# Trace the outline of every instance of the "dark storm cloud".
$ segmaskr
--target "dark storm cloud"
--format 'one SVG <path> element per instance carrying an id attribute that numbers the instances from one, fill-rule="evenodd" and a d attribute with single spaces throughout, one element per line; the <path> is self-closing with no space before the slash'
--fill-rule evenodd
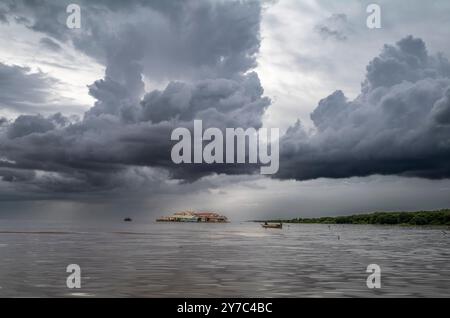
<path id="1" fill-rule="evenodd" d="M 40 115 L 21 115 L 16 118 L 8 127 L 7 131 L 7 135 L 9 139 L 14 139 L 19 137 L 23 137 L 35 133 L 45 133 L 49 131 L 54 130 L 57 126 L 62 127 L 66 126 L 70 124 L 70 120 L 59 113 L 53 115 L 48 117 L 44 117 Z"/>
<path id="2" fill-rule="evenodd" d="M 181 121 L 190 122 L 196 119 L 204 119 L 210 126 L 223 128 L 230 127 L 253 127 L 258 128 L 262 126 L 261 118 L 270 101 L 266 98 L 262 98 L 263 92 L 257 73 L 250 73 L 235 80 L 225 79 L 214 79 L 199 81 L 194 84 L 175 82 L 170 83 L 164 91 L 154 91 L 146 95 L 142 101 L 142 119 L 146 121 L 150 120 L 155 123 L 169 120 L 176 118 Z"/>
<path id="3" fill-rule="evenodd" d="M 112 1 L 78 1 L 82 11 L 82 27 L 78 30 L 70 30 L 65 25 L 67 15 L 65 11 L 67 4 L 61 1 L 19 1 L 10 7 L 11 14 L 26 17 L 31 23 L 25 24 L 32 29 L 60 41 L 71 41 L 76 48 L 93 57 L 110 68 L 109 72 L 120 77 L 130 63 L 141 63 L 143 74 L 152 78 L 181 78 L 230 77 L 256 66 L 255 54 L 258 52 L 260 43 L 259 34 L 261 6 L 260 1 L 220 1 L 195 0 L 191 1 L 129 1 L 125 3 Z"/>
<path id="4" fill-rule="evenodd" d="M 82 175 L 83 181 L 101 186 L 110 179 L 110 175 L 126 169 L 131 166 L 144 166 L 163 167 L 169 169 L 173 177 L 179 177 L 192 180 L 213 172 L 244 173 L 250 171 L 248 167 L 201 165 L 178 167 L 171 162 L 170 153 L 173 143 L 170 139 L 171 131 L 177 127 L 192 128 L 192 119 L 202 119 L 205 127 L 261 127 L 261 117 L 270 101 L 261 96 L 263 92 L 256 74 L 250 73 L 237 80 L 214 79 L 201 81 L 194 84 L 170 83 L 164 91 L 154 91 L 146 95 L 140 103 L 135 104 L 131 103 L 125 90 L 117 86 L 103 86 L 104 81 L 96 82 L 91 89 L 99 100 L 93 108 L 86 113 L 84 120 L 66 125 L 67 119 L 62 119 L 64 124 L 57 127 L 56 117 L 28 116 L 21 116 L 9 125 L 6 135 L 0 142 L 0 148 L 10 161 L 15 161 L 14 168 L 32 169 Z M 104 173 L 104 181 L 100 180 L 102 176 L 100 172 Z"/>
<path id="5" fill-rule="evenodd" d="M 29 181 L 35 178 L 35 173 L 32 171 L 17 169 L 8 169 L 0 168 L 0 176 L 2 180 L 2 181 L 11 182 L 18 182 Z"/>
<path id="6" fill-rule="evenodd" d="M 55 128 L 54 124 L 49 120 L 41 116 L 37 116 L 21 115 L 8 127 L 8 138 L 12 139 L 20 137 L 26 136 L 33 133 L 44 133 L 51 130 Z"/>
<path id="7" fill-rule="evenodd" d="M 0 62 L 0 109 L 7 109 L 24 112 L 33 112 L 33 108 L 37 105 L 47 103 L 52 85 L 56 84 L 58 81 L 39 71 L 37 72 L 32 72 L 30 68 L 14 65 L 7 65 Z"/>
<path id="8" fill-rule="evenodd" d="M 450 125 L 450 90 L 447 90 L 444 97 L 437 101 L 432 110 L 432 112 L 431 117 L 435 120 L 437 124 L 444 125 Z"/>
<path id="9" fill-rule="evenodd" d="M 112 1 L 82 2 L 82 30 L 70 30 L 65 27 L 65 5 L 61 2 L 44 2 L 24 1 L 10 9 L 31 21 L 29 27 L 61 42 L 72 42 L 77 49 L 105 64 L 105 77 L 89 85 L 89 93 L 97 101 L 79 122 L 70 120 L 62 115 L 48 116 L 21 116 L 2 125 L 0 131 L 0 175 L 4 183 L 14 186 L 14 194 L 2 198 L 16 198 L 22 188 L 25 197 L 30 192 L 44 192 L 62 196 L 68 193 L 92 193 L 154 185 L 173 178 L 191 181 L 212 173 L 243 174 L 252 173 L 254 168 L 247 165 L 174 165 L 170 157 L 172 129 L 179 127 L 192 128 L 192 119 L 202 119 L 205 127 L 261 127 L 263 114 L 271 102 L 264 94 L 257 74 L 253 72 L 260 43 L 259 28 L 262 7 L 257 1 L 133 1 L 126 5 Z M 397 174 L 436 178 L 449 177 L 449 106 L 450 64 L 442 56 L 429 56 L 421 39 L 407 38 L 392 46 L 387 45 L 379 56 L 370 62 L 360 96 L 351 102 L 339 91 L 322 100 L 311 116 L 317 130 L 313 135 L 306 133 L 299 123 L 289 129 L 281 141 L 280 178 L 305 179 L 323 177 L 335 178 L 376 174 Z M 169 83 L 164 89 L 145 91 L 144 77 L 157 81 L 168 78 Z M 19 85 L 13 85 L 6 93 L 0 92 L 0 100 L 7 100 L 12 107 L 20 107 L 19 95 L 9 96 Z M 6 67 L 8 78 L 16 78 L 9 73 L 27 74 L 19 78 L 29 79 L 28 69 Z M 34 100 L 45 99 L 45 95 L 36 95 Z M 39 81 L 43 86 L 46 80 L 42 75 Z"/>
<path id="10" fill-rule="evenodd" d="M 0 152 L 6 154 L 5 160 L 0 161 L 5 181 L 18 180 L 10 177 L 19 170 L 41 171 L 26 183 L 42 191 L 63 193 L 110 190 L 119 187 L 128 187 L 137 174 L 146 180 L 166 180 L 170 178 L 193 180 L 214 172 L 237 174 L 251 172 L 253 168 L 227 165 L 193 165 L 180 167 L 173 164 L 169 153 L 174 142 L 169 138 L 173 129 L 179 127 L 192 128 L 192 119 L 202 119 L 204 127 L 262 127 L 261 117 L 271 101 L 265 97 L 257 73 L 247 71 L 256 65 L 256 54 L 259 48 L 260 3 L 253 1 L 236 1 L 218 2 L 210 1 L 170 2 L 133 2 L 128 6 L 108 1 L 82 4 L 84 26 L 79 37 L 56 23 L 48 12 L 29 9 L 35 4 L 27 1 L 17 10 L 35 22 L 30 27 L 62 41 L 71 40 L 77 48 L 106 64 L 105 77 L 89 85 L 89 93 L 97 100 L 81 121 L 72 122 L 60 115 L 63 124 L 58 124 L 55 117 L 31 116 L 20 116 L 8 126 L 0 140 Z M 182 80 L 169 82 L 166 88 L 145 93 L 143 76 L 153 78 L 178 78 Z M 101 24 L 118 19 L 111 14 L 121 14 L 125 23 L 111 28 Z M 45 7 L 50 11 L 59 10 L 55 4 Z M 63 30 L 55 31 L 51 21 Z M 160 168 L 169 171 L 161 177 Z"/>
<path id="11" fill-rule="evenodd" d="M 390 174 L 431 178 L 450 178 L 450 123 L 449 119 L 450 105 L 449 101 L 450 87 L 450 62 L 440 55 L 429 55 L 422 40 L 410 36 L 401 40 L 394 45 L 385 45 L 380 55 L 372 60 L 367 67 L 367 74 L 362 86 L 361 94 L 354 100 L 348 100 L 341 91 L 337 91 L 320 101 L 311 116 L 317 131 L 311 135 L 307 134 L 299 122 L 290 128 L 281 141 L 280 178 L 307 179 L 323 177 L 338 178 L 376 174 Z"/>

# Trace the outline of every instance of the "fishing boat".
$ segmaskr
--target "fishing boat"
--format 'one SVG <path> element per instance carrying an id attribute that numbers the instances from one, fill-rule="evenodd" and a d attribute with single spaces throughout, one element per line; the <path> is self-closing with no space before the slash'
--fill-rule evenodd
<path id="1" fill-rule="evenodd" d="M 266 223 L 260 225 L 264 228 L 267 228 L 282 229 L 282 223 L 272 224 L 274 223 L 270 224 L 266 222 Z"/>

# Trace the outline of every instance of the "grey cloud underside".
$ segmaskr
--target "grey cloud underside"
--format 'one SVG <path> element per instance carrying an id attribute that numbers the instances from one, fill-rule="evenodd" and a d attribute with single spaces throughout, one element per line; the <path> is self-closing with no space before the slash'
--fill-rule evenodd
<path id="1" fill-rule="evenodd" d="M 63 42 L 72 42 L 77 49 L 95 58 L 108 67 L 107 73 L 125 80 L 128 66 L 139 63 L 143 74 L 153 79 L 199 79 L 215 77 L 228 77 L 256 66 L 255 56 L 258 52 L 260 44 L 259 34 L 261 6 L 260 1 L 212 1 L 204 0 L 182 1 L 169 1 L 78 1 L 82 11 L 82 28 L 76 31 L 66 28 L 66 3 L 59 1 L 11 1 L 9 11 L 11 15 L 24 18 L 24 24 L 31 29 Z"/>
<path id="2" fill-rule="evenodd" d="M 313 135 L 308 135 L 299 123 L 289 129 L 281 141 L 280 178 L 290 178 L 302 180 L 322 177 L 339 178 L 377 174 L 387 174 L 438 179 L 450 177 L 450 98 L 450 65 L 447 59 L 439 55 L 429 55 L 422 40 L 411 37 L 407 37 L 393 45 L 385 45 L 380 55 L 372 60 L 367 67 L 366 79 L 362 84 L 361 94 L 354 100 L 348 100 L 340 90 L 321 100 L 311 116 L 317 130 Z"/>
<path id="3" fill-rule="evenodd" d="M 81 175 L 84 181 L 102 186 L 101 173 L 104 173 L 105 182 L 109 182 L 110 174 L 114 174 L 135 166 L 148 166 L 168 168 L 172 177 L 192 180 L 213 172 L 237 174 L 251 172 L 254 167 L 247 167 L 240 165 L 208 165 L 176 166 L 171 161 L 170 152 L 174 142 L 169 139 L 174 128 L 182 126 L 192 129 L 192 119 L 202 119 L 205 127 L 261 127 L 260 119 L 269 102 L 266 98 L 261 97 L 262 91 L 256 74 L 250 73 L 237 81 L 221 79 L 199 81 L 195 84 L 172 83 L 163 91 L 154 91 L 146 95 L 140 103 L 135 104 L 131 103 L 124 91 L 113 85 L 105 87 L 106 81 L 96 82 L 91 88 L 92 94 L 100 99 L 92 109 L 86 113 L 82 121 L 73 123 L 60 115 L 50 117 L 36 116 L 20 116 L 7 127 L 4 138 L 0 140 L 0 149 L 13 164 L 7 164 L 11 167 L 35 170 L 52 171 L 70 175 Z M 93 175 L 95 180 L 89 180 Z"/>
<path id="4" fill-rule="evenodd" d="M 6 12 L 7 14 L 6 10 L 2 9 L 0 9 L 0 23 L 7 24 L 9 23 L 7 17 Z"/>

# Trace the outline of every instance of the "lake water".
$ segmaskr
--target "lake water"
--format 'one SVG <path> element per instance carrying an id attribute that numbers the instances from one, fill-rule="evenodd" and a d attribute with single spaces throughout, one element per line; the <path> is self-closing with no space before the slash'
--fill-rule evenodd
<path id="1" fill-rule="evenodd" d="M 450 231 L 437 228 L 355 225 L 316 225 L 286 224 L 282 230 L 262 228 L 256 223 L 205 224 L 118 222 L 114 224 L 99 223 L 88 226 L 58 222 L 42 224 L 34 222 L 0 220 L 0 297 L 34 297 L 67 296 L 90 297 L 132 296 L 153 297 L 389 297 L 423 296 L 430 297 L 450 297 Z M 381 289 L 368 289 L 366 285 L 366 267 L 373 262 L 381 267 Z M 66 284 L 66 268 L 68 264 L 78 264 L 81 268 L 81 289 L 67 289 Z"/>

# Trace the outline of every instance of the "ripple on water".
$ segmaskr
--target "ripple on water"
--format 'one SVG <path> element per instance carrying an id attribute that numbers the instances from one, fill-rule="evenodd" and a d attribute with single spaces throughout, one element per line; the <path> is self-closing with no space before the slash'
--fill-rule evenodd
<path id="1" fill-rule="evenodd" d="M 264 230 L 258 223 L 228 224 L 223 225 L 173 224 L 117 224 L 109 229 L 104 226 L 98 229 L 52 224 L 52 228 L 37 225 L 29 226 L 25 232 L 21 226 L 9 223 L 8 228 L 0 228 L 0 276 L 2 280 L 1 296 L 58 296 L 81 297 L 142 296 L 201 297 L 334 297 L 373 296 L 377 297 L 410 296 L 450 296 L 450 236 L 444 239 L 440 230 L 430 229 L 375 226 L 355 226 L 291 225 L 281 230 Z M 65 288 L 66 270 L 67 264 L 78 263 L 82 269 L 82 289 L 70 292 Z M 378 263 L 382 269 L 382 289 L 377 291 L 366 288 L 367 264 Z"/>

